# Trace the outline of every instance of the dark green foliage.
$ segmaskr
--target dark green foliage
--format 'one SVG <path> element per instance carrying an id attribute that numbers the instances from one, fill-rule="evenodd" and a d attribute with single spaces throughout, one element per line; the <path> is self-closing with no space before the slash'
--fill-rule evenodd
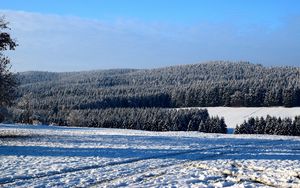
<path id="1" fill-rule="evenodd" d="M 295 135 L 300 136 L 300 116 L 296 117 L 293 124 L 294 124 L 295 134 Z"/>
<path id="2" fill-rule="evenodd" d="M 300 69 L 293 67 L 275 67 L 271 68 L 248 63 L 212 62 L 211 63 L 177 66 L 158 69 L 144 70 L 125 69 L 115 70 L 64 73 L 32 72 L 20 73 L 19 78 L 21 86 L 18 94 L 19 98 L 30 92 L 33 93 L 31 104 L 34 109 L 39 110 L 52 110 L 55 105 L 59 109 L 64 108 L 70 110 L 105 109 L 106 108 L 127 108 L 136 107 L 140 108 L 151 107 L 173 108 L 176 107 L 187 107 L 230 106 L 244 106 L 248 107 L 273 106 L 300 106 L 300 81 L 299 79 Z"/>
<path id="3" fill-rule="evenodd" d="M 0 107 L 2 107 L 10 104 L 14 97 L 14 93 L 16 85 L 15 77 L 14 76 L 10 71 L 10 60 L 4 53 L 4 51 L 10 50 L 14 50 L 17 45 L 13 39 L 11 37 L 9 32 L 8 23 L 2 18 L 4 17 L 0 17 Z"/>
<path id="4" fill-rule="evenodd" d="M 235 128 L 235 134 L 266 134 L 279 135 L 300 136 L 300 116 L 297 117 L 293 120 L 289 118 L 284 118 L 284 119 L 268 116 L 267 115 L 266 119 L 262 118 L 255 118 L 257 119 L 251 118 Z"/>
<path id="5" fill-rule="evenodd" d="M 135 129 L 153 131 L 194 131 L 198 130 L 199 125 L 201 121 L 207 122 L 210 119 L 207 110 L 182 110 L 158 108 L 107 108 L 109 109 L 91 110 L 73 110 L 61 116 L 67 119 L 56 119 L 55 115 L 49 116 L 45 123 L 51 123 L 63 125 L 74 126 L 87 126 L 92 127 L 115 128 Z M 213 132 L 220 132 L 216 129 L 212 128 L 208 131 Z"/>
<path id="6" fill-rule="evenodd" d="M 153 131 L 197 131 L 201 122 L 211 122 L 206 126 L 210 129 L 203 132 L 222 133 L 226 133 L 227 130 L 223 120 L 218 118 L 210 119 L 207 110 L 197 109 L 179 109 L 153 108 L 107 108 L 109 109 L 91 110 L 77 110 L 65 111 L 64 113 L 58 112 L 58 114 L 48 114 L 46 119 L 32 119 L 32 121 L 39 121 L 44 123 L 51 124 L 74 126 L 87 126 L 91 127 L 114 128 L 135 129 Z"/>
<path id="7" fill-rule="evenodd" d="M 199 126 L 198 131 L 202 132 L 211 133 L 227 133 L 227 126 L 223 118 L 220 119 L 219 117 L 212 117 L 204 121 L 200 121 L 200 122 Z"/>
<path id="8" fill-rule="evenodd" d="M 8 110 L 6 108 L 2 107 L 0 107 L 0 122 L 2 122 L 6 120 L 6 119 L 9 115 Z"/>

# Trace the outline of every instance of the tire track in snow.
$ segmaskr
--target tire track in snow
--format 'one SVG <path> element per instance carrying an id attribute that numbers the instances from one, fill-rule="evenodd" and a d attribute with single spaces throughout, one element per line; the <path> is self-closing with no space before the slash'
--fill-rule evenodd
<path id="1" fill-rule="evenodd" d="M 166 154 L 147 157 L 141 158 L 129 159 L 121 161 L 114 162 L 110 162 L 106 164 L 102 165 L 96 165 L 86 166 L 75 168 L 65 169 L 62 171 L 56 171 L 49 173 L 45 173 L 37 174 L 30 176 L 23 176 L 8 178 L 4 178 L 0 179 L 0 186 L 6 185 L 17 182 L 18 181 L 23 181 L 32 180 L 50 177 L 58 175 L 63 175 L 67 174 L 72 173 L 89 170 L 114 166 L 127 164 L 134 163 L 141 161 L 154 159 L 165 158 L 182 155 L 186 154 L 190 154 L 199 152 L 215 150 L 220 149 L 224 149 L 230 147 L 230 145 L 225 145 L 227 146 L 207 148 L 191 150 L 186 151 L 182 152 L 177 152 Z"/>
<path id="2" fill-rule="evenodd" d="M 85 187 L 97 187 L 102 185 L 103 184 L 112 182 L 133 177 L 140 175 L 142 175 L 148 173 L 154 170 L 158 170 L 163 171 L 168 168 L 171 167 L 178 165 L 184 165 L 191 162 L 190 160 L 185 162 L 179 161 L 178 162 L 171 164 L 161 165 L 154 168 L 146 169 L 143 171 L 137 172 L 139 173 L 128 174 L 124 176 L 119 177 L 115 177 L 98 181 L 94 183 L 84 186 Z M 217 154 L 207 155 L 204 157 L 198 158 L 192 160 L 198 160 L 213 159 L 217 157 L 223 156 L 227 154 L 232 153 L 232 151 L 226 151 L 228 152 L 224 152 Z M 159 173 L 159 176 L 161 176 L 165 174 L 166 173 Z M 149 178 L 153 177 L 151 176 L 146 176 L 144 175 L 144 177 Z M 224 146 L 223 150 L 225 148 Z M 143 180 L 145 180 L 144 178 Z"/>
<path id="3" fill-rule="evenodd" d="M 36 174 L 28 176 L 23 176 L 8 178 L 4 178 L 0 179 L 0 187 L 21 181 L 29 181 L 33 180 L 46 178 L 55 176 L 60 175 L 64 175 L 68 174 L 73 173 L 101 168 L 109 167 L 128 164 L 149 160 L 155 159 L 172 157 L 177 156 L 188 154 L 192 154 L 200 152 L 207 152 L 215 150 L 230 148 L 234 149 L 248 145 L 255 144 L 253 143 L 244 143 L 246 144 L 230 145 L 225 145 L 217 147 L 213 147 L 198 149 L 190 150 L 182 152 L 176 152 L 165 154 L 139 158 L 129 159 L 121 161 L 114 162 L 110 162 L 106 164 L 102 165 L 98 165 L 82 166 L 83 167 L 65 169 L 61 171 L 56 171 L 48 173 L 44 173 Z M 228 150 L 227 152 L 223 152 L 216 154 L 208 155 L 192 160 L 197 160 L 210 159 L 218 157 L 223 156 L 230 153 L 234 154 L 233 150 Z M 114 179 L 120 179 L 128 177 L 126 176 L 122 177 L 102 180 L 96 183 L 95 185 L 102 184 L 106 182 L 114 181 Z M 275 140 L 270 140 L 272 141 L 265 141 L 259 142 L 259 144 L 263 144 L 272 143 L 273 146 L 275 142 Z M 166 168 L 172 166 L 177 164 L 172 164 L 162 168 L 164 168 Z M 145 173 L 147 172 L 141 172 L 137 174 Z M 161 166 L 160 166 L 156 168 L 161 168 L 163 167 Z M 281 140 L 276 140 L 281 142 L 283 141 Z M 154 169 L 151 169 L 147 171 L 150 171 Z M 238 153 L 237 150 L 235 153 Z M 188 161 L 185 163 L 189 162 L 191 161 Z M 93 184 L 90 185 L 93 186 Z"/>
<path id="4" fill-rule="evenodd" d="M 180 161 L 172 164 L 161 165 L 154 168 L 146 169 L 137 173 L 128 174 L 120 177 L 115 177 L 102 180 L 83 186 L 86 187 L 97 187 L 103 185 L 101 184 L 105 184 L 124 179 L 132 178 L 139 175 L 143 176 L 147 178 L 151 178 L 154 176 L 147 176 L 143 175 L 146 174 L 154 170 L 160 170 L 160 172 L 157 176 L 161 176 L 165 174 L 165 172 L 161 172 L 161 171 L 165 171 L 165 169 L 178 165 L 183 166 L 191 162 L 191 160 L 189 160 L 185 162 Z M 237 151 L 233 152 L 232 150 L 227 150 L 227 151 L 219 153 L 219 154 L 206 155 L 198 158 L 193 159 L 193 161 L 197 160 L 214 159 L 227 154 L 236 154 L 240 152 L 241 151 Z M 241 147 L 249 146 L 250 144 L 250 146 L 254 143 L 244 143 L 246 144 L 233 145 L 235 146 L 228 145 L 218 148 L 211 148 L 209 151 L 216 149 L 227 149 L 225 148 L 237 149 Z M 272 143 L 272 144 L 277 143 L 274 141 L 261 141 L 263 142 L 259 142 L 259 144 L 263 144 Z M 277 140 L 277 142 L 282 142 L 282 140 Z M 253 149 L 257 149 L 255 148 L 250 148 Z M 195 152 L 191 152 L 189 153 L 193 153 Z M 145 181 L 145 179 L 142 180 Z"/>
<path id="5" fill-rule="evenodd" d="M 264 109 L 265 108 L 260 108 L 256 110 L 247 115 L 243 116 L 243 118 L 250 118 L 251 116 Z"/>

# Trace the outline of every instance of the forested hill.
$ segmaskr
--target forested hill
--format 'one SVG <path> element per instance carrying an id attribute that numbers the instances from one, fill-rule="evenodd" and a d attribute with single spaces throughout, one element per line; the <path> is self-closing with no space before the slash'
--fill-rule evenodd
<path id="1" fill-rule="evenodd" d="M 146 84 L 150 86 L 165 85 L 175 85 L 194 84 L 200 82 L 207 81 L 211 82 L 212 81 L 217 82 L 235 80 L 249 80 L 266 79 L 266 77 L 275 82 L 280 82 L 284 80 L 290 81 L 299 79 L 299 67 L 263 67 L 262 65 L 258 65 L 245 62 L 236 63 L 228 62 L 211 62 L 209 63 L 175 66 L 163 68 L 143 70 L 135 69 L 117 69 L 93 71 L 71 72 L 64 73 L 42 72 L 33 71 L 20 73 L 20 78 L 21 84 L 44 82 L 55 82 L 59 83 L 63 82 L 74 83 L 78 82 L 82 83 L 97 84 L 100 86 L 129 85 L 134 86 Z"/>
<path id="2" fill-rule="evenodd" d="M 211 62 L 209 63 L 175 66 L 163 68 L 146 70 L 128 69 L 124 69 L 93 71 L 62 73 L 40 72 L 26 72 L 17 74 L 20 82 L 17 104 L 21 101 L 28 100 L 33 109 L 40 110 L 46 110 L 55 108 L 60 109 L 75 109 L 79 110 L 127 107 L 160 107 L 231 106 L 300 106 L 300 67 L 266 67 L 245 62 L 234 63 L 230 62 Z"/>

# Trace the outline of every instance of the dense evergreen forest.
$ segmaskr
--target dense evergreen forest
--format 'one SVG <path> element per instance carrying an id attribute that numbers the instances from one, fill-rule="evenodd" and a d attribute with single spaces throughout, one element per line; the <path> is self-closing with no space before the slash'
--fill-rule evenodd
<path id="1" fill-rule="evenodd" d="M 267 116 L 266 118 L 260 117 L 262 118 L 250 118 L 242 124 L 236 127 L 235 132 L 235 134 L 264 134 L 279 135 L 300 136 L 300 116 L 294 118 L 294 120 L 293 120 L 289 118 L 283 118 L 285 119 L 275 117 Z"/>
<path id="2" fill-rule="evenodd" d="M 133 69 L 122 69 L 76 72 L 62 73 L 40 72 L 24 72 L 17 75 L 20 84 L 15 104 L 11 109 L 14 120 L 20 122 L 29 122 L 35 120 L 42 120 L 46 119 L 47 123 L 52 123 L 65 124 L 70 113 L 74 111 L 87 119 L 86 111 L 98 113 L 110 109 L 141 108 L 145 109 L 150 108 L 157 108 L 161 109 L 166 108 L 224 106 L 232 106 L 237 107 L 242 106 L 249 107 L 272 106 L 284 106 L 289 107 L 300 106 L 300 67 L 266 67 L 246 62 L 208 62 L 210 63 L 176 66 L 163 68 L 143 70 Z M 101 122 L 94 126 L 105 126 Z M 94 118 L 89 117 L 88 121 Z"/>
<path id="3" fill-rule="evenodd" d="M 78 110 L 55 112 L 49 113 L 45 112 L 45 116 L 27 116 L 24 114 L 20 116 L 15 121 L 23 123 L 36 123 L 31 121 L 37 121 L 52 123 L 59 125 L 68 126 L 68 125 L 75 126 L 90 127 L 113 128 L 133 129 L 153 131 L 198 131 L 210 133 L 227 133 L 227 127 L 223 118 L 215 117 L 209 117 L 207 110 L 199 109 L 176 109 L 154 108 L 107 108 L 109 109 L 91 110 Z"/>
<path id="4" fill-rule="evenodd" d="M 243 106 L 247 107 L 274 106 L 284 106 L 289 107 L 300 106 L 300 67 L 265 67 L 258 65 L 243 62 L 239 63 L 221 62 L 212 62 L 211 63 L 177 66 L 157 69 L 143 70 L 126 69 L 122 70 L 113 70 L 61 73 L 39 72 L 30 72 L 20 73 L 18 76 L 21 84 L 18 95 L 20 100 L 30 94 L 31 99 L 30 103 L 34 109 L 47 109 L 55 107 L 80 110 L 81 109 L 97 109 L 121 107 L 195 107 L 199 106 L 203 107 L 214 106 Z"/>

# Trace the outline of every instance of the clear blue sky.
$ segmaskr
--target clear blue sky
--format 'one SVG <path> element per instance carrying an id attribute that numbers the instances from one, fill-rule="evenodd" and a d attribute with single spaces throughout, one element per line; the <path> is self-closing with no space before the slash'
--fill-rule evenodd
<path id="1" fill-rule="evenodd" d="M 231 19 L 234 21 L 248 23 L 260 23 L 258 22 L 276 23 L 285 16 L 299 14 L 300 10 L 300 0 L 41 0 L 13 0 L 5 1 L 3 0 L 0 5 L 1 9 L 22 10 L 32 12 L 46 13 L 64 15 L 73 15 L 86 18 L 102 19 L 106 19 L 110 20 L 121 17 L 126 18 L 134 18 L 149 21 L 157 21 L 177 23 L 192 23 L 202 21 L 221 21 Z"/>
<path id="2" fill-rule="evenodd" d="M 300 56 L 295 53 L 300 50 L 298 33 L 300 22 L 300 0 L 294 0 L 42 0 L 1 0 L 0 8 L 15 28 L 16 36 L 23 44 L 30 40 L 34 40 L 38 43 L 43 39 L 36 37 L 35 31 L 18 28 L 17 24 L 25 23 L 23 27 L 43 24 L 47 25 L 52 24 L 55 31 L 55 24 L 68 25 L 71 17 L 81 19 L 86 30 L 76 26 L 74 36 L 82 36 L 85 31 L 89 35 L 100 35 L 90 40 L 101 42 L 103 46 L 96 45 L 92 42 L 82 44 L 91 47 L 93 52 L 97 52 L 97 48 L 102 51 L 105 49 L 105 54 L 95 56 L 86 51 L 89 66 L 81 66 L 79 60 L 85 56 L 76 57 L 71 55 L 75 50 L 85 53 L 83 48 L 75 49 L 64 52 L 70 56 L 56 60 L 61 64 L 63 60 L 66 65 L 62 70 L 74 70 L 124 67 L 147 68 L 177 64 L 194 63 L 199 61 L 220 60 L 243 60 L 270 65 L 298 65 Z M 47 65 L 47 60 L 41 64 L 42 57 L 34 58 L 29 49 L 25 49 L 21 45 L 19 54 L 16 50 L 16 70 L 41 69 L 47 69 L 58 71 L 53 67 Z M 103 32 L 103 28 L 97 32 L 91 33 L 96 28 L 88 28 L 94 20 L 105 28 L 117 28 L 118 32 L 111 34 Z M 68 38 L 73 31 L 65 29 L 65 33 L 54 33 L 54 38 L 68 42 Z M 21 19 L 24 14 L 28 15 L 33 14 L 28 21 Z M 46 53 L 32 46 L 34 52 Z M 57 57 L 64 56 L 60 51 L 51 51 L 58 53 Z M 116 44 L 118 38 L 122 38 L 123 42 Z M 214 51 L 217 46 L 224 49 Z M 119 59 L 114 57 L 116 53 L 120 55 Z M 145 55 L 145 58 L 135 57 L 139 55 Z M 257 39 L 257 43 L 247 41 Z M 71 67 L 71 63 L 79 66 Z M 174 48 L 175 44 L 182 47 Z M 45 28 L 44 32 L 46 37 L 47 30 Z M 48 43 L 56 39 L 49 39 Z M 139 40 L 146 41 L 142 44 Z M 262 53 L 262 48 L 267 50 Z M 32 17 L 40 17 L 39 20 Z M 41 62 L 40 66 L 34 66 Z M 190 37 L 194 36 L 195 41 Z M 165 44 L 160 45 L 159 41 Z M 278 42 L 273 41 L 278 38 Z M 45 51 L 50 49 L 45 47 Z M 148 52 L 153 49 L 153 53 Z M 121 27 L 119 21 L 122 21 Z M 281 50 L 282 54 L 278 54 Z"/>

